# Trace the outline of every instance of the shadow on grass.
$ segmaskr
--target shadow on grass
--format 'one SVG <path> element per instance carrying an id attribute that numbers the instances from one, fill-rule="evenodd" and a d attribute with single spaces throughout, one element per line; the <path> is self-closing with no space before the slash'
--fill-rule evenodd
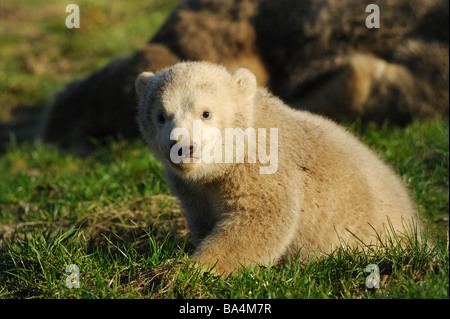
<path id="1" fill-rule="evenodd" d="M 20 144 L 25 143 L 32 143 L 40 136 L 40 126 L 46 102 L 39 102 L 33 105 L 20 105 L 14 108 L 11 112 L 11 120 L 3 122 L 0 122 L 0 155 L 6 151 L 6 146 L 14 139 L 16 143 Z"/>

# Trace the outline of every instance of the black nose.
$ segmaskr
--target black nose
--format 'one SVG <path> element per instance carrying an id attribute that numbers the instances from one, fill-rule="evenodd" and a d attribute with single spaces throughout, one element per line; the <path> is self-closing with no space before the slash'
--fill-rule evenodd
<path id="1" fill-rule="evenodd" d="M 195 150 L 195 142 L 194 145 L 190 145 L 189 147 L 189 151 L 190 155 L 194 155 L 193 154 Z"/>
<path id="2" fill-rule="evenodd" d="M 187 147 L 188 146 L 182 146 L 178 151 L 178 156 L 182 156 L 183 154 L 183 149 L 187 151 L 188 149 L 189 151 L 189 155 L 192 156 L 195 151 L 196 147 L 196 143 L 194 141 L 194 144 Z M 170 150 L 177 142 L 176 141 L 172 141 L 170 146 Z"/>

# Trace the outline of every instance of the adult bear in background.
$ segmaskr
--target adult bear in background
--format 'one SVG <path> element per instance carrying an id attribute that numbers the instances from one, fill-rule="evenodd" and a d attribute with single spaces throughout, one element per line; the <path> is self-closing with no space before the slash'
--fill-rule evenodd
<path id="1" fill-rule="evenodd" d="M 408 123 L 412 117 L 426 118 L 439 117 L 448 117 L 449 93 L 449 27 L 449 2 L 440 0 L 390 1 L 370 1 L 379 7 L 380 28 L 368 28 L 365 21 L 371 13 L 366 11 L 366 3 L 358 1 L 298 1 L 292 6 L 287 5 L 293 1 L 282 0 L 278 1 L 262 1 L 255 23 L 258 39 L 258 47 L 264 58 L 270 77 L 270 88 L 297 109 L 305 109 L 337 119 L 361 117 L 366 120 L 383 121 L 387 119 L 400 124 Z"/>
<path id="2" fill-rule="evenodd" d="M 89 142 L 90 137 L 101 139 L 107 136 L 133 138 L 139 136 L 134 119 L 137 101 L 132 88 L 135 77 L 142 71 L 158 71 L 181 60 L 204 60 L 225 65 L 229 70 L 245 66 L 255 74 L 259 85 L 266 86 L 295 108 L 308 110 L 337 119 L 344 117 L 381 121 L 386 119 L 399 123 L 406 123 L 412 118 L 448 117 L 448 56 L 448 0 L 372 1 L 380 7 L 380 29 L 367 29 L 365 22 L 368 15 L 365 4 L 358 0 L 330 2 L 325 0 L 309 1 L 267 0 L 192 0 L 181 3 L 147 45 L 131 56 L 117 59 L 85 79 L 71 83 L 50 101 L 43 125 L 43 139 L 80 154 L 88 153 L 91 146 Z"/>

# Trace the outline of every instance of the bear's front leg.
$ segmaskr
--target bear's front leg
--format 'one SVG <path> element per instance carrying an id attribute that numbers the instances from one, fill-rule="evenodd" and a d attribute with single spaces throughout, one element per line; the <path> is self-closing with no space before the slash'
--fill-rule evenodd
<path id="1" fill-rule="evenodd" d="M 196 265 L 219 275 L 227 275 L 240 266 L 265 265 L 270 265 L 278 261 L 292 241 L 294 237 L 297 223 L 296 212 L 293 208 L 285 210 L 267 205 L 259 205 L 255 204 L 253 208 L 234 212 L 226 214 L 222 220 L 218 222 L 210 234 L 202 240 L 195 253 Z M 255 201 L 251 201 L 248 203 L 255 203 Z"/>

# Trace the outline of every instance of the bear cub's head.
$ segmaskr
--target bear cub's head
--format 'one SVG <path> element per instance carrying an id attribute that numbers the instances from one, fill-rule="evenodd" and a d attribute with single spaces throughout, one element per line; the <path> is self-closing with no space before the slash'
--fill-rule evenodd
<path id="1" fill-rule="evenodd" d="M 253 107 L 254 99 L 257 89 L 256 77 L 249 70 L 241 68 L 229 73 L 223 66 L 206 62 L 182 62 L 155 74 L 148 72 L 141 73 L 134 84 L 139 99 L 137 120 L 140 131 L 149 148 L 162 163 L 170 168 L 175 172 L 184 176 L 197 177 L 208 176 L 224 167 L 204 154 L 214 156 L 222 156 L 224 151 L 224 132 L 226 128 L 240 128 L 244 129 L 253 125 Z"/>

